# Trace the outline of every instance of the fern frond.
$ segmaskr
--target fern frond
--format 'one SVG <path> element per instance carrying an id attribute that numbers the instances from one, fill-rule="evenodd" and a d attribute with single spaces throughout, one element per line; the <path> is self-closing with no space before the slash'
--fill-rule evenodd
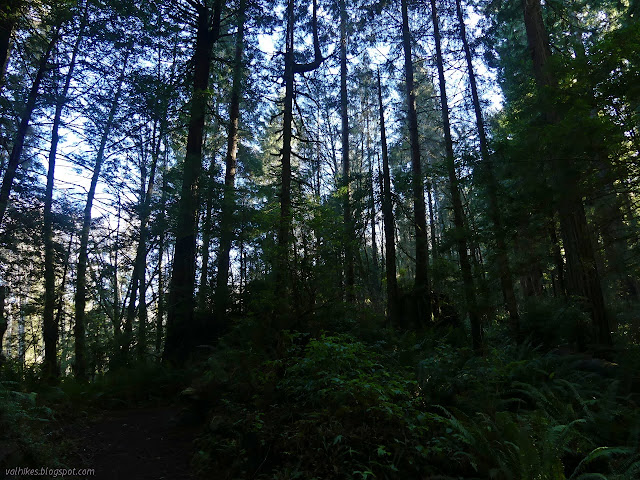
<path id="1" fill-rule="evenodd" d="M 584 474 L 579 477 L 575 477 L 582 469 L 585 466 L 596 459 L 603 457 L 610 457 L 616 455 L 630 454 L 634 450 L 630 447 L 598 447 L 589 453 L 576 467 L 574 471 L 568 480 L 571 480 L 575 478 L 583 479 Z"/>

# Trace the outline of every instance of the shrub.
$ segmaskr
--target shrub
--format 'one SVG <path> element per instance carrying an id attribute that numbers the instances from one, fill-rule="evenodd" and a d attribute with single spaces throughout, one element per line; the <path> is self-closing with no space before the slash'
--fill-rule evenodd
<path id="1" fill-rule="evenodd" d="M 33 392 L 22 391 L 17 382 L 9 381 L 0 381 L 0 468 L 3 473 L 5 468 L 16 466 L 31 466 L 35 467 L 41 465 L 43 460 L 54 460 L 50 446 L 47 442 L 47 436 L 43 427 L 53 419 L 53 412 L 48 408 L 37 403 L 37 394 Z"/>
<path id="2" fill-rule="evenodd" d="M 248 474 L 266 478 L 394 478 L 401 476 L 418 479 L 425 468 L 421 442 L 426 434 L 426 417 L 420 414 L 418 386 L 411 371 L 399 366 L 380 346 L 367 345 L 347 335 L 324 336 L 310 340 L 306 346 L 298 345 L 299 336 L 294 335 L 287 356 L 283 359 L 262 363 L 258 389 L 250 402 L 242 404 L 225 399 L 219 414 L 213 417 L 212 433 L 202 443 L 205 448 L 199 458 L 216 471 L 229 471 L 229 479 Z M 231 412 L 235 420 L 227 421 L 223 412 Z"/>

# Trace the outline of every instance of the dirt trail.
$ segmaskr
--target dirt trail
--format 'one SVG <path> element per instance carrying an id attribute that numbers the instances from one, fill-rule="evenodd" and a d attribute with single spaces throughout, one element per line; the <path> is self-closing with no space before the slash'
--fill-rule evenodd
<path id="1" fill-rule="evenodd" d="M 104 411 L 102 415 L 87 421 L 83 426 L 77 425 L 65 434 L 75 444 L 74 463 L 68 462 L 69 467 L 95 468 L 95 475 L 86 478 L 94 480 L 177 480 L 198 478 L 190 468 L 190 461 L 194 452 L 193 440 L 197 434 L 197 428 L 180 426 L 178 409 L 174 407 L 159 407 L 154 408 L 113 411 Z M 84 477 L 68 477 L 78 479 Z"/>

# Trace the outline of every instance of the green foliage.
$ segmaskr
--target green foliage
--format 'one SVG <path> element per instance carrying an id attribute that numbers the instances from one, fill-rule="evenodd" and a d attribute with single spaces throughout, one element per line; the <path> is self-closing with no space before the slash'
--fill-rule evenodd
<path id="1" fill-rule="evenodd" d="M 17 382 L 9 381 L 0 381 L 0 447 L 0 467 L 4 473 L 4 467 L 19 465 L 24 466 L 41 466 L 43 461 L 53 461 L 51 446 L 45 433 L 45 425 L 53 419 L 53 411 L 39 402 L 37 393 L 27 391 L 23 391 Z"/>
<path id="2" fill-rule="evenodd" d="M 131 367 L 110 371 L 96 378 L 90 383 L 80 382 L 70 377 L 63 379 L 58 386 L 41 388 L 41 394 L 51 406 L 60 412 L 67 413 L 74 411 L 98 408 L 116 409 L 133 407 L 139 405 L 153 405 L 165 403 L 168 398 L 176 397 L 190 377 L 190 372 L 185 370 L 176 370 L 154 363 L 141 363 Z"/>
<path id="3" fill-rule="evenodd" d="M 460 355 L 455 348 L 442 345 L 420 364 L 420 383 L 425 396 L 446 405 L 432 407 L 431 419 L 444 427 L 445 434 L 431 437 L 427 444 L 435 454 L 432 462 L 448 474 L 497 479 L 526 478 L 562 479 L 569 478 L 592 478 L 584 475 L 602 474 L 606 478 L 633 478 L 629 474 L 636 468 L 637 456 L 633 447 L 623 446 L 613 448 L 609 445 L 637 445 L 637 436 L 640 431 L 640 418 L 629 398 L 618 382 L 591 371 L 583 370 L 584 358 L 572 356 L 561 357 L 554 354 L 543 355 L 529 348 L 503 345 L 499 348 L 491 349 L 485 358 Z"/>
<path id="4" fill-rule="evenodd" d="M 387 371 L 379 354 L 363 343 L 354 340 L 345 335 L 329 336 L 322 335 L 318 340 L 312 340 L 305 349 L 303 357 L 286 365 L 286 374 L 280 385 L 286 395 L 293 395 L 302 400 L 303 404 L 318 408 L 333 406 L 342 410 L 344 414 L 354 414 L 353 407 L 370 415 L 384 415 L 399 416 L 403 407 L 410 407 L 410 403 L 404 404 L 417 387 L 414 381 L 406 378 L 395 378 Z"/>
<path id="5" fill-rule="evenodd" d="M 635 387 L 620 374 L 613 377 L 600 373 L 584 356 L 544 354 L 528 345 L 513 345 L 502 329 L 492 327 L 487 336 L 490 343 L 486 356 L 478 359 L 465 345 L 467 340 L 449 336 L 405 334 L 401 338 L 390 332 L 365 340 L 350 333 L 317 335 L 284 332 L 281 339 L 280 356 L 273 359 L 255 350 L 224 344 L 209 358 L 203 377 L 190 393 L 208 411 L 208 431 L 200 440 L 195 462 L 200 469 L 217 473 L 225 478 L 388 478 L 446 478 L 543 479 L 632 478 L 639 467 L 637 452 L 640 418 L 631 399 Z"/>
<path id="6" fill-rule="evenodd" d="M 563 344 L 574 344 L 579 350 L 583 350 L 585 346 L 595 342 L 595 332 L 591 332 L 591 323 L 588 315 L 577 307 L 555 298 L 534 298 L 524 304 L 524 312 L 521 318 L 521 329 L 523 336 L 527 337 L 533 345 L 541 345 L 549 349 Z"/>
<path id="7" fill-rule="evenodd" d="M 411 371 L 399 365 L 392 352 L 386 352 L 384 342 L 368 345 L 347 335 L 323 335 L 314 340 L 298 333 L 288 336 L 289 347 L 285 358 L 262 362 L 254 379 L 256 391 L 248 402 L 239 403 L 237 393 L 225 395 L 210 424 L 212 432 L 203 442 L 209 452 L 197 458 L 207 460 L 213 472 L 229 471 L 227 478 L 241 478 L 252 473 L 260 478 L 394 478 L 400 474 L 418 476 L 421 468 L 426 468 L 420 449 L 420 441 L 427 433 L 426 417 L 420 415 L 418 388 Z M 231 412 L 232 419 L 225 418 Z"/>

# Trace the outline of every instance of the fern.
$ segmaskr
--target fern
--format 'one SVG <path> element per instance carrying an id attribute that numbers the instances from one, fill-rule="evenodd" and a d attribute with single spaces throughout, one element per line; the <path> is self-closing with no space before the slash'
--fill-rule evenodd
<path id="1" fill-rule="evenodd" d="M 585 466 L 599 458 L 605 457 L 609 459 L 613 456 L 618 455 L 628 455 L 632 453 L 633 449 L 629 447 L 598 447 L 591 451 L 578 465 L 568 480 L 571 480 L 575 478 L 583 478 L 585 474 L 581 475 L 580 477 L 576 477 Z"/>

